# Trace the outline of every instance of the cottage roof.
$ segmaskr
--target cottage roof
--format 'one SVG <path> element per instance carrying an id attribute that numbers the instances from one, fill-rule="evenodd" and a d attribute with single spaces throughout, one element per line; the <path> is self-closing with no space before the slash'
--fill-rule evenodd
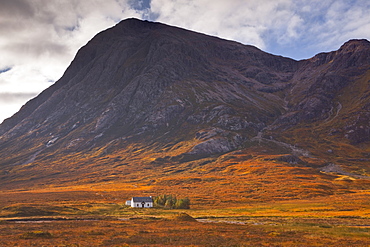
<path id="1" fill-rule="evenodd" d="M 139 202 L 137 203 L 146 202 L 153 202 L 153 201 L 152 197 L 134 197 L 132 198 L 133 202 Z"/>

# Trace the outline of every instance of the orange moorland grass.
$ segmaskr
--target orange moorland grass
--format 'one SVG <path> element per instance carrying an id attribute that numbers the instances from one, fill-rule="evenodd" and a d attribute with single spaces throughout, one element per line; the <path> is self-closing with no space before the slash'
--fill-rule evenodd
<path id="1" fill-rule="evenodd" d="M 0 201 L 2 208 L 0 216 L 0 246 L 194 246 L 354 246 L 370 246 L 370 191 L 358 191 L 357 193 L 341 194 L 304 199 L 276 201 L 272 200 L 252 200 L 248 202 L 234 202 L 206 201 L 204 205 L 200 199 L 194 201 L 190 210 L 143 209 L 133 209 L 124 205 L 125 200 L 134 193 L 153 194 L 153 187 L 139 186 L 133 190 L 123 184 L 103 184 L 85 186 L 60 187 L 28 191 L 13 191 L 3 192 Z M 175 217 L 178 212 L 185 212 L 199 221 L 181 220 L 185 217 Z M 205 184 L 214 180 L 206 180 Z M 226 195 L 218 199 L 226 199 Z"/>
<path id="2" fill-rule="evenodd" d="M 88 154 L 68 156 L 45 165 L 45 172 L 53 172 L 59 176 L 39 180 L 33 179 L 33 186 L 18 186 L 26 180 L 15 181 L 16 188 L 4 188 L 0 193 L 0 246 L 146 246 L 313 246 L 369 246 L 370 204 L 370 180 L 330 173 L 323 173 L 314 167 L 322 166 L 321 161 L 308 158 L 303 162 L 310 162 L 312 167 L 278 161 L 281 155 L 271 155 L 249 152 L 236 152 L 220 156 L 182 162 L 173 162 L 169 159 L 160 158 L 164 155 L 152 149 L 149 153 L 134 145 L 124 152 L 120 151 L 102 157 L 96 156 L 92 162 Z M 189 197 L 192 207 L 185 212 L 199 221 L 183 221 L 173 215 L 183 211 L 179 210 L 152 209 L 143 210 L 126 207 L 124 203 L 133 196 L 153 196 L 172 193 L 180 198 Z M 174 156 L 186 149 L 187 144 L 177 146 L 169 151 Z M 31 171 L 29 179 L 34 178 Z M 67 164 L 61 168 L 60 163 Z"/>
<path id="3" fill-rule="evenodd" d="M 102 220 L 82 220 L 76 221 L 70 220 L 42 222 L 0 222 L 0 246 L 7 246 L 266 246 L 360 246 L 366 246 L 369 242 L 366 231 L 352 230 L 348 227 L 343 229 L 327 222 L 320 222 L 315 230 L 309 224 L 317 224 L 311 221 L 292 224 L 288 222 L 267 222 L 236 224 L 223 222 L 213 223 L 199 222 L 195 221 L 170 219 L 134 218 L 127 220 L 106 219 Z M 283 229 L 279 224 L 285 224 L 287 228 Z M 340 236 L 345 229 L 346 235 Z"/>
<path id="4" fill-rule="evenodd" d="M 282 217 L 270 216 L 237 216 L 237 209 L 229 209 L 235 214 L 229 214 L 227 209 L 214 211 L 213 213 L 221 213 L 221 216 L 205 217 L 200 217 L 196 220 L 190 216 L 200 214 L 199 210 L 186 210 L 187 217 L 182 210 L 182 215 L 177 216 L 178 210 L 136 209 L 123 208 L 122 211 L 130 211 L 128 215 L 108 216 L 91 215 L 85 216 L 56 218 L 56 216 L 39 218 L 16 218 L 0 220 L 0 246 L 368 246 L 370 242 L 369 220 L 364 218 L 348 217 L 296 217 L 288 216 Z M 292 201 L 290 206 L 285 208 L 294 208 Z"/>

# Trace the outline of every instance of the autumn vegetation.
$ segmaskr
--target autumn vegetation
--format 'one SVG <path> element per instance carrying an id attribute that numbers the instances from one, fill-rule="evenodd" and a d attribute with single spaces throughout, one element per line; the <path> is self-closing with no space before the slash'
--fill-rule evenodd
<path id="1" fill-rule="evenodd" d="M 258 141 L 240 150 L 216 156 L 201 158 L 181 157 L 196 141 L 180 141 L 171 145 L 149 147 L 142 144 L 129 144 L 125 150 L 112 145 L 87 152 L 59 154 L 56 149 L 53 160 L 47 162 L 42 160 L 15 169 L 10 182 L 2 184 L 0 194 L 0 246 L 265 246 L 370 246 L 370 192 L 369 167 L 365 161 L 355 159 L 356 155 L 370 150 L 351 146 L 337 142 L 333 153 L 320 153 L 316 150 L 327 150 L 333 141 L 330 137 L 315 140 L 309 133 L 312 129 L 319 133 L 321 127 L 310 128 L 302 126 L 300 131 L 292 131 L 288 141 L 313 152 L 316 157 L 291 155 L 288 151 L 272 142 Z M 134 209 L 125 205 L 125 201 L 134 196 L 154 196 L 156 208 L 146 209 Z M 341 165 L 344 173 L 321 171 L 332 162 Z M 309 149 L 309 145 L 316 148 Z"/>
<path id="2" fill-rule="evenodd" d="M 310 168 L 304 164 L 290 164 L 279 157 L 283 155 L 263 155 L 250 149 L 244 152 L 239 151 L 223 155 L 177 164 L 163 163 L 154 165 L 150 160 L 142 169 L 132 165 L 117 166 L 121 161 L 116 162 L 111 174 L 101 174 L 101 180 L 89 183 L 89 176 L 96 177 L 98 173 L 88 174 L 80 180 L 57 180 L 50 184 L 44 179 L 44 186 L 37 182 L 33 187 L 2 190 L 0 200 L 0 246 L 199 246 L 370 246 L 370 183 L 368 179 L 321 172 L 313 164 Z M 125 201 L 133 196 L 148 196 L 152 195 L 158 207 L 147 209 L 137 209 L 126 206 Z M 120 152 L 121 157 L 113 156 L 98 160 L 95 165 L 108 165 L 113 160 L 124 159 L 124 153 Z M 138 148 L 132 158 L 143 158 L 148 154 Z M 307 159 L 303 162 L 320 165 L 319 161 Z M 188 205 L 191 201 L 191 209 L 175 209 L 181 206 Z"/>

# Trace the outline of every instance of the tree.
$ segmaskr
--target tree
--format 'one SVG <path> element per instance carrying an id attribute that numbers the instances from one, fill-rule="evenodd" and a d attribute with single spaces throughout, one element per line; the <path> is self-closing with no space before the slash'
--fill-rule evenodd
<path id="1" fill-rule="evenodd" d="M 180 209 L 189 209 L 190 207 L 190 200 L 187 198 L 183 199 L 181 199 L 177 200 L 176 205 L 175 203 L 175 208 Z"/>
<path id="2" fill-rule="evenodd" d="M 170 195 L 160 195 L 156 197 L 155 197 L 153 201 L 154 201 L 154 206 L 158 207 L 162 207 L 170 209 L 189 209 L 190 207 L 190 199 L 186 198 L 182 199 L 177 199 L 176 196 Z"/>

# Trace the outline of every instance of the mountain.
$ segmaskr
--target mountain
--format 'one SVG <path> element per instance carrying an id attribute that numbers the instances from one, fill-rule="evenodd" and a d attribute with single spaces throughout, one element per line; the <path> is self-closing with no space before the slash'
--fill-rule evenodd
<path id="1" fill-rule="evenodd" d="M 60 80 L 23 106 L 20 111 L 0 125 L 0 187 L 5 188 L 22 188 L 30 186 L 49 186 L 57 184 L 88 184 L 108 181 L 112 183 L 135 181 L 159 189 L 163 185 L 203 182 L 205 177 L 235 176 L 245 163 L 273 167 L 282 165 L 288 174 L 294 166 L 299 171 L 324 180 L 329 185 L 323 191 L 345 190 L 349 188 L 332 181 L 337 177 L 322 172 L 334 172 L 339 176 L 348 176 L 353 179 L 366 180 L 370 171 L 368 165 L 370 161 L 370 42 L 366 40 L 350 40 L 337 51 L 319 54 L 310 59 L 299 61 L 266 53 L 254 47 L 162 24 L 128 18 L 113 27 L 98 34 L 80 49 Z M 189 181 L 185 179 L 202 179 Z"/>

